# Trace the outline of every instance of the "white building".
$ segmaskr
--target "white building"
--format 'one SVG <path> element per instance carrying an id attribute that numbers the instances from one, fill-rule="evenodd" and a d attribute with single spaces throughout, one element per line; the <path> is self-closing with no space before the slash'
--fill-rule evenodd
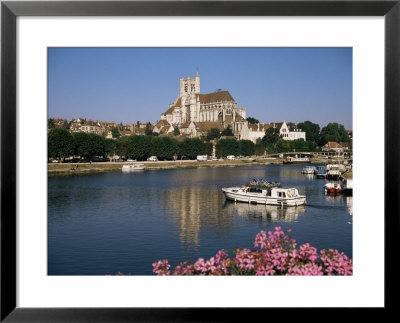
<path id="1" fill-rule="evenodd" d="M 238 136 L 244 124 L 247 123 L 246 118 L 246 110 L 238 107 L 236 102 L 228 91 L 218 90 L 212 93 L 204 94 L 200 94 L 200 78 L 197 72 L 195 78 L 191 78 L 190 75 L 187 79 L 180 77 L 180 92 L 179 96 L 174 103 L 170 104 L 166 112 L 161 114 L 161 121 L 166 121 L 171 125 L 181 127 L 183 124 L 185 129 L 190 122 L 198 123 L 205 122 L 216 122 L 220 124 L 225 128 L 230 125 L 235 135 Z"/>
<path id="2" fill-rule="evenodd" d="M 273 123 L 269 124 L 274 128 L 278 128 L 279 129 L 279 133 L 284 140 L 294 140 L 301 139 L 306 140 L 306 133 L 297 128 L 298 127 L 294 125 L 292 126 L 288 126 L 285 121 L 284 122 L 278 123 Z"/>

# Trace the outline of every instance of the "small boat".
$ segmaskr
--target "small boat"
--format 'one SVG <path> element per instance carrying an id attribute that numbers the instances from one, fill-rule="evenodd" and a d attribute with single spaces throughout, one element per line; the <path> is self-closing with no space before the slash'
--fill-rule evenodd
<path id="1" fill-rule="evenodd" d="M 123 172 L 127 172 L 143 170 L 145 169 L 145 165 L 143 164 L 131 163 L 122 166 L 122 170 Z"/>
<path id="2" fill-rule="evenodd" d="M 297 157 L 297 155 L 293 157 L 288 157 L 287 156 L 286 163 L 309 163 L 310 161 L 311 160 L 307 157 Z"/>
<path id="3" fill-rule="evenodd" d="M 339 194 L 342 190 L 341 185 L 337 183 L 328 183 L 324 185 L 325 194 L 331 194 L 331 193 L 335 194 Z"/>
<path id="4" fill-rule="evenodd" d="M 307 166 L 303 168 L 302 173 L 305 174 L 313 174 L 317 173 L 317 170 L 315 166 Z"/>
<path id="5" fill-rule="evenodd" d="M 326 176 L 326 167 L 324 166 L 317 166 L 317 178 L 325 178 Z"/>
<path id="6" fill-rule="evenodd" d="M 341 173 L 339 165 L 332 164 L 334 165 L 328 165 L 327 167 L 326 178 L 329 179 L 335 180 L 339 180 L 341 176 Z"/>
<path id="7" fill-rule="evenodd" d="M 236 202 L 240 202 L 262 204 L 268 205 L 289 206 L 297 206 L 306 204 L 306 196 L 300 194 L 296 188 L 282 188 L 279 183 L 270 183 L 266 181 L 259 181 L 255 184 L 254 181 L 247 185 L 240 187 L 221 188 L 227 200 L 232 200 Z"/>

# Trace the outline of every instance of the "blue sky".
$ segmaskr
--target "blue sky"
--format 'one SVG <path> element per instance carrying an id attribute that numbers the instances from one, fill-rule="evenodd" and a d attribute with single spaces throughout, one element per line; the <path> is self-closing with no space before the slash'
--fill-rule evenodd
<path id="1" fill-rule="evenodd" d="M 64 118 L 69 120 L 81 117 L 94 120 L 121 122 L 125 124 L 149 121 L 154 124 L 167 109 L 169 104 L 175 101 L 179 94 L 179 77 L 193 76 L 199 71 L 201 93 L 209 93 L 219 89 L 228 90 L 239 106 L 247 109 L 247 116 L 253 117 L 264 123 L 285 121 L 297 123 L 308 120 L 317 123 L 322 127 L 331 122 L 337 122 L 344 125 L 346 129 L 352 129 L 352 48 L 346 48 L 48 48 L 48 118 Z"/>

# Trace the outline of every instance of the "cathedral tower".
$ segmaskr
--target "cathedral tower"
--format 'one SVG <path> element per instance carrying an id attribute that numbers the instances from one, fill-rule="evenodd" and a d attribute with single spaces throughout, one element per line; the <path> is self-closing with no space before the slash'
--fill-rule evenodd
<path id="1" fill-rule="evenodd" d="M 191 78 L 190 76 L 186 79 L 185 80 L 182 76 L 180 79 L 180 97 L 186 96 L 192 94 L 199 94 L 200 92 L 200 78 L 197 71 L 195 78 Z"/>

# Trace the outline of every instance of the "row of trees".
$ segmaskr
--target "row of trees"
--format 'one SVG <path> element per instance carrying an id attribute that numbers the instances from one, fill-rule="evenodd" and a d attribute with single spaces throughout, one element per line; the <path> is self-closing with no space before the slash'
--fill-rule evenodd
<path id="1" fill-rule="evenodd" d="M 65 129 L 57 128 L 49 131 L 48 136 L 48 154 L 50 158 L 64 159 L 73 156 L 78 156 L 85 159 L 91 160 L 95 157 L 104 157 L 116 155 L 140 161 L 146 160 L 150 156 L 156 156 L 161 160 L 171 160 L 175 158 L 182 158 L 195 159 L 197 155 L 212 155 L 213 147 L 212 142 L 205 142 L 199 138 L 186 138 L 180 142 L 174 138 L 161 136 L 145 136 L 137 135 L 121 137 L 116 140 L 107 139 L 99 135 L 80 132 L 71 134 Z M 256 154 L 262 155 L 264 152 L 264 148 L 261 143 L 257 145 L 248 140 L 222 139 L 217 142 L 216 151 L 217 156 L 222 157 L 229 155 L 239 155 L 250 156 Z"/>
<path id="2" fill-rule="evenodd" d="M 297 127 L 306 133 L 306 142 L 302 139 L 290 141 L 289 140 L 285 140 L 280 136 L 279 129 L 275 128 L 268 128 L 264 136 L 261 141 L 268 153 L 286 152 L 293 151 L 317 151 L 329 141 L 340 142 L 350 142 L 350 139 L 343 125 L 335 123 L 330 123 L 321 129 L 318 124 L 313 123 L 310 121 L 307 121 L 297 124 Z"/>

